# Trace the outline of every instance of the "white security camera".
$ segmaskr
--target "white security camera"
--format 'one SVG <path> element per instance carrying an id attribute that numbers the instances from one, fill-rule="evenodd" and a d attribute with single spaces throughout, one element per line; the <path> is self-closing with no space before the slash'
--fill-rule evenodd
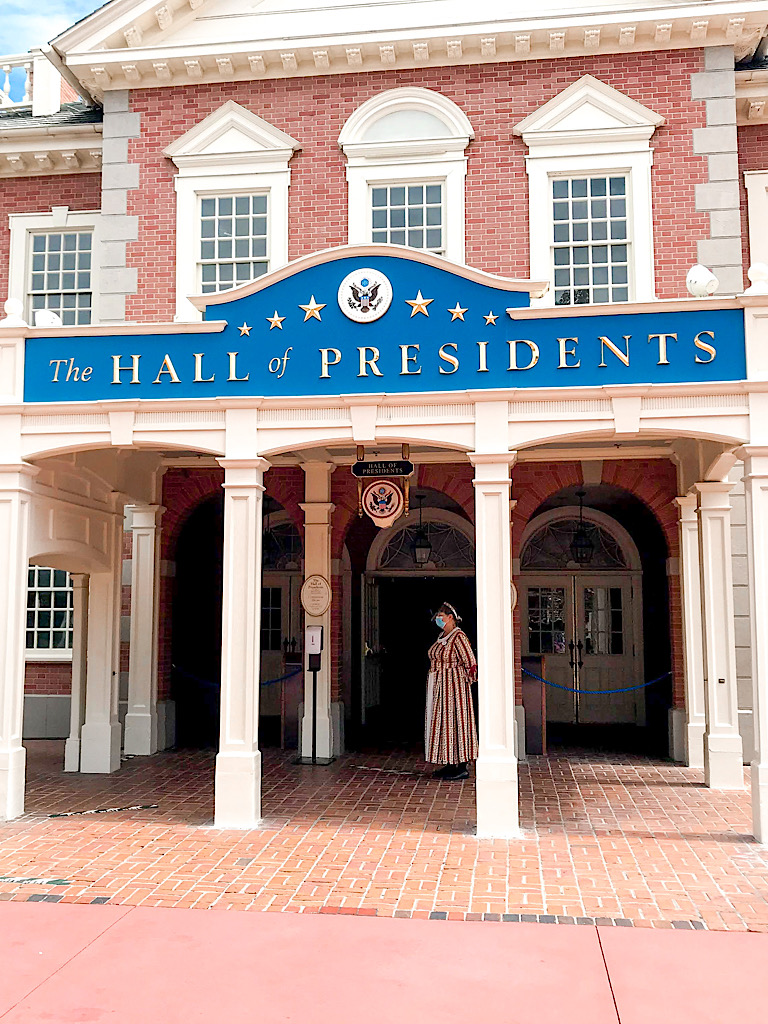
<path id="1" fill-rule="evenodd" d="M 36 310 L 34 314 L 34 323 L 36 327 L 45 328 L 61 327 L 63 324 L 60 316 L 51 310 L 41 309 L 43 310 Z"/>
<path id="2" fill-rule="evenodd" d="M 715 275 L 706 267 L 700 264 L 695 264 L 689 271 L 686 278 L 686 285 L 689 292 L 692 296 L 699 298 L 710 296 L 716 291 L 719 285 L 719 281 Z"/>

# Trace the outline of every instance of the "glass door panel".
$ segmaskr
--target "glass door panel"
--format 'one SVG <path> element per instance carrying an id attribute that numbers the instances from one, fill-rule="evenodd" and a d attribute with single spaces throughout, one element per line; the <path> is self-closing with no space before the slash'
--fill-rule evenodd
<path id="1" fill-rule="evenodd" d="M 557 577 L 526 578 L 521 606 L 523 655 L 533 657 L 541 656 L 544 662 L 546 679 L 563 686 L 574 687 L 569 645 L 572 641 L 574 629 L 572 579 L 559 573 Z M 555 687 L 546 687 L 546 716 L 548 721 L 559 722 L 573 722 L 575 718 L 575 694 Z"/>
<path id="2" fill-rule="evenodd" d="M 631 580 L 624 578 L 599 577 L 583 574 L 576 577 L 578 676 L 580 690 L 618 690 L 638 684 L 634 649 Z M 604 695 L 579 694 L 578 721 L 582 723 L 633 723 L 637 721 L 636 698 L 637 691 Z"/>

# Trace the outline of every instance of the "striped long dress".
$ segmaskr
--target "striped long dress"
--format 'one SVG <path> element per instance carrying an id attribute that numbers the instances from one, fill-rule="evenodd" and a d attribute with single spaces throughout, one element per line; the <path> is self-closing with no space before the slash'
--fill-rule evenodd
<path id="1" fill-rule="evenodd" d="M 476 759 L 478 752 L 475 718 L 470 687 L 476 660 L 467 635 L 457 626 L 447 637 L 440 637 L 429 650 L 430 665 L 425 724 L 425 760 L 439 764 L 456 764 Z"/>

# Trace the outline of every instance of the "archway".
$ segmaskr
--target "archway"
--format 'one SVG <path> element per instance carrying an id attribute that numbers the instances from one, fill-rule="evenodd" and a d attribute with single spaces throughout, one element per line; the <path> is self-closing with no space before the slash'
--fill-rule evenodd
<path id="1" fill-rule="evenodd" d="M 423 748 L 425 687 L 428 665 L 427 651 L 438 635 L 431 617 L 443 601 L 450 601 L 464 618 L 462 624 L 474 646 L 476 638 L 476 599 L 474 573 L 474 529 L 457 504 L 444 493 L 428 488 L 412 489 L 413 508 L 421 507 L 421 515 L 413 510 L 408 520 L 400 520 L 393 529 L 380 531 L 368 548 L 361 590 L 362 642 L 358 714 L 360 745 L 370 748 L 418 750 Z M 429 557 L 421 564 L 416 563 L 413 544 L 420 537 L 430 545 Z"/>
<path id="2" fill-rule="evenodd" d="M 202 501 L 189 516 L 180 530 L 176 544 L 172 634 L 172 692 L 176 705 L 178 747 L 214 747 L 218 746 L 220 697 L 222 609 L 223 495 L 218 493 Z M 283 684 L 274 682 L 285 675 L 286 663 L 301 665 L 299 594 L 302 572 L 302 543 L 297 529 L 276 501 L 265 494 L 262 560 L 260 745 L 295 747 L 298 733 L 298 709 L 301 697 L 301 676 L 298 672 Z"/>
<path id="3" fill-rule="evenodd" d="M 548 745 L 595 746 L 604 749 L 665 753 L 667 748 L 667 721 L 671 698 L 671 666 L 667 550 L 663 532 L 650 510 L 635 496 L 614 486 L 600 486 L 563 489 L 543 504 L 529 522 L 522 536 L 520 562 L 521 655 L 542 659 L 548 681 L 572 689 L 545 688 Z M 586 549 L 579 550 L 577 535 L 586 539 Z M 585 503 L 582 513 L 576 501 L 580 491 Z M 646 689 L 643 684 L 659 679 Z"/>

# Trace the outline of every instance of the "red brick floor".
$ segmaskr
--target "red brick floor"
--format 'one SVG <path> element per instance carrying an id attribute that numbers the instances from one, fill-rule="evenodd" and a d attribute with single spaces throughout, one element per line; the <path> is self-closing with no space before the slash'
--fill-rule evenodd
<path id="1" fill-rule="evenodd" d="M 646 926 L 768 931 L 768 849 L 750 839 L 749 793 L 707 791 L 698 771 L 639 757 L 568 752 L 520 765 L 522 840 L 480 840 L 474 836 L 474 783 L 439 783 L 424 775 L 426 765 L 408 756 L 347 755 L 327 768 L 298 767 L 277 750 L 264 752 L 263 824 L 257 829 L 240 832 L 212 828 L 213 753 L 171 752 L 129 760 L 112 776 L 79 776 L 61 772 L 62 743 L 37 741 L 28 744 L 27 815 L 0 826 L 0 900 L 46 900 L 156 906 L 369 914 L 457 919 L 574 921 Z M 132 806 L 157 803 L 157 808 L 49 818 L 50 813 Z"/>

